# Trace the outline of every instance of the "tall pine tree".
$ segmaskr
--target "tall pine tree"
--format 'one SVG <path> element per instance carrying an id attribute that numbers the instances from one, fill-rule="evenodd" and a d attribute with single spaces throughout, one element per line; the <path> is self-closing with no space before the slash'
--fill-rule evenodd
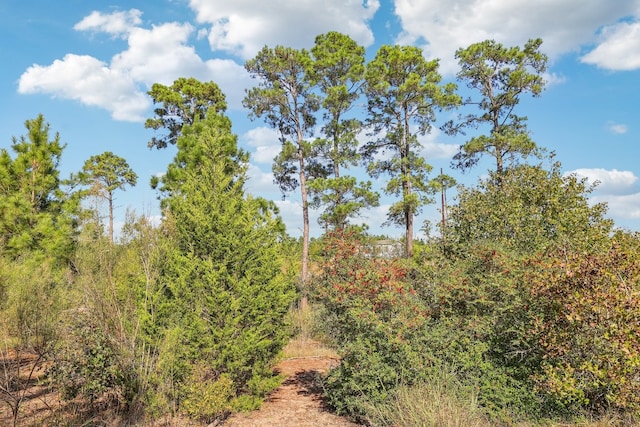
<path id="1" fill-rule="evenodd" d="M 63 191 L 58 167 L 65 145 L 61 143 L 57 133 L 51 138 L 49 125 L 41 114 L 36 118 L 25 122 L 27 134 L 12 140 L 11 149 L 16 155 L 13 159 L 7 149 L 0 150 L 0 246 L 6 254 L 16 257 L 29 252 L 59 259 L 66 259 L 72 249 L 75 210 L 77 206 Z"/>

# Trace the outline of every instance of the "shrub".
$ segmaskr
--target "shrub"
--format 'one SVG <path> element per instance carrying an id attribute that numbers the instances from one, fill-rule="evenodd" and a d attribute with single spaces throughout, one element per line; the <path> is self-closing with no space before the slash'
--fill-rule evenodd
<path id="1" fill-rule="evenodd" d="M 108 404 L 125 405 L 130 404 L 130 397 L 135 386 L 132 373 L 120 363 L 117 348 L 106 333 L 93 320 L 92 316 L 87 312 L 80 309 L 67 313 L 68 320 L 65 330 L 65 337 L 54 351 L 54 364 L 50 372 L 50 378 L 61 392 L 63 399 L 69 400 L 79 396 L 89 399 L 90 403 L 102 398 L 106 399 Z"/>
<path id="2" fill-rule="evenodd" d="M 210 423 L 217 419 L 225 418 L 231 411 L 233 407 L 232 400 L 235 393 L 235 388 L 232 380 L 228 374 L 223 374 L 216 378 L 212 377 L 213 373 L 204 364 L 198 364 L 193 367 L 192 372 L 185 384 L 183 388 L 184 398 L 182 402 L 182 409 L 191 417 L 206 423 Z"/>
<path id="3" fill-rule="evenodd" d="M 640 325 L 640 241 L 637 236 L 620 233 L 610 241 L 608 250 L 589 253 L 573 250 L 569 247 L 562 247 L 533 258 L 529 263 L 527 278 L 531 283 L 531 301 L 533 308 L 539 315 L 531 325 L 531 333 L 537 338 L 544 353 L 541 369 L 535 376 L 537 389 L 555 397 L 571 410 L 585 408 L 597 413 L 611 410 L 634 413 L 640 411 Z"/>
<path id="4" fill-rule="evenodd" d="M 420 332 L 426 320 L 426 311 L 407 280 L 407 269 L 400 260 L 377 259 L 367 256 L 361 235 L 350 233 L 337 233 L 326 237 L 321 271 L 313 285 L 314 298 L 324 305 L 327 315 L 324 322 L 324 328 L 341 355 L 341 364 L 328 375 L 326 386 L 329 402 L 340 412 L 358 417 L 365 415 L 365 402 L 379 402 L 385 400 L 396 385 L 417 380 L 427 356 L 416 343 L 415 335 Z"/>

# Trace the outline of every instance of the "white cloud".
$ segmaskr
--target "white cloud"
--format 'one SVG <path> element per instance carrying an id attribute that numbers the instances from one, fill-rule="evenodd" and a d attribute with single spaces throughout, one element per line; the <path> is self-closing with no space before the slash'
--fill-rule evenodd
<path id="1" fill-rule="evenodd" d="M 271 164 L 274 158 L 279 152 L 281 144 L 278 139 L 278 135 L 276 131 L 267 127 L 258 127 L 246 132 L 243 136 L 243 138 L 249 146 L 254 147 L 255 151 L 251 155 L 251 160 L 257 163 L 266 164 Z"/>
<path id="2" fill-rule="evenodd" d="M 65 99 L 74 99 L 86 105 L 99 107 L 109 111 L 115 120 L 143 121 L 151 104 L 146 92 L 154 82 L 171 85 L 178 77 L 194 77 L 202 81 L 215 81 L 226 95 L 230 109 L 240 109 L 245 88 L 251 85 L 250 77 L 242 66 L 229 59 L 213 59 L 204 61 L 188 43 L 195 30 L 192 25 L 172 22 L 153 26 L 149 29 L 139 27 L 141 12 L 135 9 L 125 12 L 116 12 L 109 14 L 94 12 L 76 24 L 75 29 L 82 31 L 100 31 L 125 37 L 128 44 L 127 49 L 113 56 L 110 63 L 90 56 L 69 54 L 47 66 L 34 65 L 25 71 L 19 81 L 19 93 L 42 93 Z"/>
<path id="3" fill-rule="evenodd" d="M 450 144 L 434 142 L 429 142 L 423 145 L 422 155 L 429 161 L 429 159 L 452 159 L 459 150 L 459 145 L 455 144 Z"/>
<path id="4" fill-rule="evenodd" d="M 628 126 L 624 124 L 616 123 L 612 122 L 608 122 L 607 125 L 609 131 L 615 134 L 624 134 L 628 132 Z"/>
<path id="5" fill-rule="evenodd" d="M 311 0 L 275 0 L 268 2 L 252 0 L 238 0 L 231 2 L 227 0 L 190 0 L 189 5 L 196 13 L 198 22 L 211 25 L 208 39 L 212 49 L 232 53 L 246 59 L 252 57 L 264 46 L 284 45 L 298 48 L 312 45 L 316 35 L 336 29 L 348 35 L 361 44 L 367 46 L 373 43 L 373 33 L 367 24 L 379 7 L 379 0 L 327 0 L 320 4 Z"/>
<path id="6" fill-rule="evenodd" d="M 545 74 L 544 72 L 543 78 L 546 83 L 547 87 L 549 87 L 562 84 L 566 82 L 566 77 L 559 75 L 555 73 L 550 73 L 546 72 Z"/>
<path id="7" fill-rule="evenodd" d="M 128 11 L 119 11 L 108 14 L 104 14 L 98 11 L 94 11 L 89 15 L 84 18 L 74 26 L 74 29 L 80 31 L 87 31 L 104 32 L 116 36 L 124 36 L 133 28 L 141 24 L 141 18 L 142 12 L 136 9 L 132 9 Z"/>
<path id="8" fill-rule="evenodd" d="M 137 28 L 131 30 L 128 37 L 128 49 L 115 55 L 111 61 L 111 68 L 125 71 L 135 80 L 141 82 L 158 82 L 164 84 L 171 84 L 175 79 L 177 73 L 183 73 L 187 77 L 206 68 L 204 63 L 196 53 L 193 47 L 186 44 L 195 29 L 190 24 L 166 23 L 161 25 L 155 26 L 151 29 Z"/>
<path id="9" fill-rule="evenodd" d="M 574 174 L 578 177 L 587 179 L 590 184 L 599 183 L 595 190 L 600 194 L 605 194 L 609 195 L 629 193 L 632 189 L 638 178 L 632 171 L 619 171 L 616 169 L 610 170 L 599 168 L 582 168 L 567 172 L 567 174 Z"/>
<path id="10" fill-rule="evenodd" d="M 629 219 L 640 219 L 640 193 L 633 193 L 635 194 L 621 195 L 617 195 L 595 196 L 590 199 L 594 203 L 606 202 L 608 206 L 608 213 L 610 217 Z"/>
<path id="11" fill-rule="evenodd" d="M 582 62 L 595 65 L 601 68 L 611 70 L 633 70 L 640 69 L 640 21 L 636 21 L 632 22 L 621 22 L 604 28 L 601 33 L 600 42 L 595 48 L 585 55 L 580 58 Z"/>
<path id="12" fill-rule="evenodd" d="M 638 0 L 594 0 L 587 2 L 580 0 L 541 0 L 533 2 L 529 0 L 459 0 L 451 2 L 444 2 L 440 0 L 395 0 L 395 10 L 400 19 L 404 32 L 398 40 L 403 43 L 424 43 L 425 52 L 429 58 L 441 58 L 442 72 L 446 74 L 453 74 L 457 69 L 454 53 L 457 49 L 487 39 L 493 39 L 508 46 L 524 44 L 528 39 L 541 37 L 544 41 L 541 49 L 553 59 L 564 53 L 577 50 L 580 46 L 593 41 L 593 35 L 603 23 L 612 24 L 624 17 L 632 15 L 638 11 Z"/>
<path id="13" fill-rule="evenodd" d="M 247 174 L 249 178 L 245 186 L 246 190 L 253 195 L 268 198 L 277 198 L 280 190 L 274 182 L 274 178 L 272 172 L 264 172 L 258 167 L 250 163 Z"/>
<path id="14" fill-rule="evenodd" d="M 459 151 L 459 145 L 455 144 L 449 144 L 437 142 L 438 137 L 443 133 L 437 128 L 432 128 L 430 132 L 424 135 L 418 135 L 418 140 L 422 147 L 420 155 L 425 158 L 428 162 L 433 159 L 450 159 Z"/>
<path id="15" fill-rule="evenodd" d="M 18 92 L 24 94 L 42 93 L 65 99 L 77 100 L 86 105 L 99 107 L 110 111 L 114 120 L 133 121 L 141 121 L 145 112 L 151 105 L 150 99 L 138 89 L 135 81 L 128 75 L 119 70 L 109 68 L 106 64 L 91 56 L 67 54 L 62 60 L 56 60 L 49 66 L 33 65 L 24 72 L 19 81 Z"/>

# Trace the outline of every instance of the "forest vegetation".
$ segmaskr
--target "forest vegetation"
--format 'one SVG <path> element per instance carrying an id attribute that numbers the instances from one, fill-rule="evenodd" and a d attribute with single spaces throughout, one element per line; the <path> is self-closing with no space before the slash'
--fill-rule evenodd
<path id="1" fill-rule="evenodd" d="M 163 216 L 160 225 L 131 209 L 120 233 L 114 233 L 114 195 L 139 182 L 126 160 L 109 151 L 86 160 L 82 170 L 63 178 L 58 167 L 66 146 L 42 116 L 25 120 L 25 133 L 0 152 L 0 400 L 17 426 L 38 366 L 47 368 L 37 382 L 60 392 L 61 399 L 81 405 L 80 419 L 108 408 L 132 424 L 180 416 L 205 424 L 225 420 L 232 412 L 254 410 L 282 380 L 272 369 L 284 346 L 298 332 L 290 314 L 300 308 L 314 314 L 310 331 L 339 354 L 341 362 L 322 379 L 327 401 L 336 413 L 373 426 L 458 425 L 548 425 L 603 420 L 611 425 L 630 425 L 640 418 L 640 234 L 619 229 L 606 216 L 607 205 L 588 202 L 593 186 L 575 176 L 563 174 L 561 161 L 533 141 L 518 103 L 523 96 L 542 97 L 547 60 L 539 39 L 511 48 L 490 40 L 459 49 L 457 83 L 442 83 L 437 60 L 427 61 L 419 47 L 383 45 L 369 62 L 363 48 L 346 35 L 333 32 L 318 36 L 311 50 L 266 46 L 244 66 L 256 83 L 243 100 L 250 119 L 263 121 L 278 132 L 282 149 L 274 156 L 273 175 L 283 193 L 300 192 L 304 227 L 301 240 L 290 237 L 274 203 L 245 191 L 249 156 L 239 146 L 226 111 L 225 95 L 215 83 L 182 77 L 169 86 L 154 84 L 148 93 L 156 108 L 144 125 L 153 131 L 149 149 L 177 148 L 165 174 L 149 183 L 158 193 Z M 437 126 L 451 134 L 464 134 L 466 141 L 451 161 L 462 173 L 486 158 L 496 165 L 472 186 L 457 185 L 454 176 L 434 174 L 418 139 Z M 367 171 L 372 179 L 385 178 L 383 192 L 396 200 L 388 211 L 388 224 L 403 228 L 398 256 L 381 256 L 361 214 L 380 200 L 371 182 L 350 174 L 355 166 Z M 415 216 L 441 193 L 456 186 L 457 199 L 446 207 L 447 217 L 426 239 L 416 240 Z M 320 238 L 311 239 L 309 209 L 319 209 Z M 463 99 L 458 85 L 464 86 L 471 95 Z M 456 118 L 444 123 L 438 114 Z"/>

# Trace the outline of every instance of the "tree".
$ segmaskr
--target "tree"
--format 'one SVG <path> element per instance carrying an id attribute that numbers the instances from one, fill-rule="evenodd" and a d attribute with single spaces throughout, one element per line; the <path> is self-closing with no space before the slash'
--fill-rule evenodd
<path id="1" fill-rule="evenodd" d="M 355 178 L 341 175 L 341 167 L 359 164 L 358 142 L 356 138 L 362 127 L 361 120 L 346 116 L 352 109 L 362 92 L 364 85 L 365 60 L 364 49 L 348 36 L 335 32 L 330 32 L 317 37 L 311 53 L 314 60 L 310 72 L 311 85 L 319 87 L 322 98 L 323 116 L 325 123 L 321 130 L 325 138 L 317 139 L 313 145 L 314 156 L 327 162 L 333 176 L 325 178 L 319 177 L 308 184 L 313 195 L 312 206 L 326 206 L 324 213 L 320 215 L 319 222 L 338 230 L 346 226 L 349 218 L 357 216 L 362 209 L 369 206 L 378 206 L 378 195 L 371 191 L 371 183 L 357 182 Z"/>
<path id="2" fill-rule="evenodd" d="M 174 187 L 165 204 L 165 229 L 169 245 L 160 280 L 164 285 L 163 300 L 156 308 L 157 329 L 156 343 L 160 347 L 159 364 L 167 367 L 163 374 L 169 382 L 177 383 L 186 397 L 183 408 L 196 416 L 209 419 L 219 417 L 230 410 L 251 408 L 278 383 L 270 368 L 273 359 L 290 336 L 284 319 L 294 296 L 293 284 L 282 274 L 278 242 L 284 238 L 282 223 L 271 204 L 262 199 L 245 196 L 243 188 L 246 177 L 246 163 L 237 164 L 237 155 L 229 156 L 231 146 L 235 146 L 236 137 L 230 133 L 230 127 L 215 125 L 229 121 L 210 111 L 208 117 L 179 139 L 178 145 L 182 148 L 182 139 L 194 138 L 186 147 L 197 148 L 202 155 L 198 161 L 186 167 L 180 184 Z M 203 403 L 220 391 L 223 402 L 219 407 L 209 407 Z M 189 375 L 201 375 L 202 383 L 189 384 Z"/>
<path id="3" fill-rule="evenodd" d="M 66 195 L 63 191 L 58 167 L 65 145 L 61 143 L 58 133 L 50 140 L 49 125 L 40 114 L 36 119 L 26 121 L 27 136 L 14 137 L 11 148 L 16 155 L 14 160 L 6 149 L 0 150 L 0 246 L 7 253 L 15 257 L 31 252 L 61 260 L 67 259 L 73 247 L 74 224 L 78 206 L 75 199 Z"/>
<path id="4" fill-rule="evenodd" d="M 205 117 L 197 120 L 191 125 L 184 127 L 176 144 L 178 149 L 172 163 L 169 164 L 166 173 L 162 176 L 153 180 L 153 187 L 159 189 L 161 204 L 164 207 L 168 199 L 174 194 L 179 191 L 187 176 L 187 171 L 195 169 L 207 154 L 201 143 L 202 133 L 208 128 L 215 128 L 220 130 L 220 134 L 216 138 L 221 150 L 234 161 L 227 164 L 225 172 L 233 177 L 242 171 L 249 159 L 246 152 L 238 148 L 236 138 L 231 130 L 232 124 L 228 117 L 212 112 Z"/>
<path id="5" fill-rule="evenodd" d="M 391 207 L 388 216 L 389 222 L 404 225 L 406 241 L 406 256 L 411 257 L 413 249 L 414 216 L 419 212 L 421 207 L 431 201 L 428 195 L 430 188 L 427 177 L 432 167 L 419 154 L 421 145 L 416 137 L 429 132 L 434 121 L 436 109 L 452 108 L 460 103 L 460 98 L 454 92 L 456 88 L 454 84 L 439 85 L 441 78 L 438 72 L 438 61 L 425 61 L 421 49 L 411 46 L 384 46 L 380 48 L 375 57 L 368 65 L 366 73 L 366 94 L 368 101 L 368 123 L 377 139 L 368 142 L 364 147 L 364 154 L 372 161 L 368 166 L 369 173 L 376 178 L 385 173 L 391 176 L 385 189 L 386 194 L 398 196 L 402 199 Z M 373 156 L 381 152 L 391 155 L 380 160 L 375 160 Z"/>
<path id="6" fill-rule="evenodd" d="M 327 175 L 320 164 L 308 158 L 311 154 L 311 144 L 307 139 L 312 133 L 316 120 L 314 114 L 321 106 L 318 97 L 312 93 L 308 78 L 308 74 L 312 61 L 309 52 L 280 46 L 269 48 L 265 46 L 254 58 L 246 62 L 245 68 L 252 76 L 260 79 L 259 85 L 249 90 L 243 102 L 244 106 L 250 110 L 252 118 L 264 117 L 265 122 L 280 133 L 282 148 L 274 160 L 273 169 L 276 181 L 284 193 L 294 191 L 299 185 L 302 202 L 303 226 L 303 237 L 301 281 L 304 289 L 308 277 L 309 237 L 309 210 L 307 180 L 315 175 Z"/>
<path id="7" fill-rule="evenodd" d="M 611 220 L 605 219 L 606 205 L 601 203 L 590 205 L 587 196 L 592 190 L 585 182 L 572 175 L 564 176 L 559 162 L 552 159 L 550 171 L 541 166 L 522 165 L 502 171 L 501 180 L 497 179 L 498 172 L 493 172 L 475 188 L 461 188 L 458 194 L 459 204 L 450 208 L 448 235 L 467 248 L 479 242 L 493 242 L 522 254 L 532 253 L 563 242 L 569 242 L 573 245 L 592 249 L 610 233 L 613 225 Z"/>
<path id="8" fill-rule="evenodd" d="M 458 80 L 466 83 L 467 87 L 478 92 L 481 97 L 477 100 L 467 100 L 466 104 L 479 106 L 480 112 L 476 114 L 472 113 L 459 119 L 459 123 L 449 122 L 444 128 L 450 133 L 462 132 L 466 128 L 477 128 L 483 125 L 490 126 L 489 135 L 482 135 L 472 138 L 460 147 L 460 151 L 454 158 L 455 167 L 466 170 L 476 165 L 483 155 L 488 155 L 495 159 L 498 176 L 503 173 L 506 161 L 510 159 L 515 162 L 518 157 L 526 157 L 536 151 L 536 143 L 530 138 L 526 125 L 527 117 L 514 114 L 514 110 L 523 94 L 530 93 L 535 97 L 539 96 L 545 84 L 542 74 L 546 71 L 547 56 L 540 52 L 541 38 L 528 41 L 522 49 L 518 47 L 506 48 L 492 40 L 473 44 L 465 49 L 460 49 L 455 53 L 461 68 L 458 74 Z"/>
<path id="9" fill-rule="evenodd" d="M 216 83 L 212 82 L 203 83 L 193 78 L 178 78 L 171 87 L 157 83 L 153 84 L 148 94 L 152 97 L 154 104 L 161 104 L 154 111 L 155 117 L 146 120 L 145 127 L 156 131 L 162 128 L 167 130 L 168 134 L 158 138 L 154 136 L 147 145 L 151 148 L 163 148 L 176 143 L 184 125 L 191 125 L 198 119 L 203 119 L 210 108 L 217 112 L 224 112 L 226 108 L 225 96 Z"/>
<path id="10" fill-rule="evenodd" d="M 109 217 L 109 240 L 113 244 L 114 218 L 114 208 L 113 204 L 114 200 L 113 194 L 115 190 L 124 190 L 126 185 L 135 186 L 137 181 L 137 175 L 129 166 L 125 159 L 113 154 L 114 153 L 108 151 L 101 154 L 92 156 L 85 162 L 81 173 L 79 177 L 80 182 L 90 186 L 90 193 L 98 197 L 106 199 L 108 203 Z"/>

